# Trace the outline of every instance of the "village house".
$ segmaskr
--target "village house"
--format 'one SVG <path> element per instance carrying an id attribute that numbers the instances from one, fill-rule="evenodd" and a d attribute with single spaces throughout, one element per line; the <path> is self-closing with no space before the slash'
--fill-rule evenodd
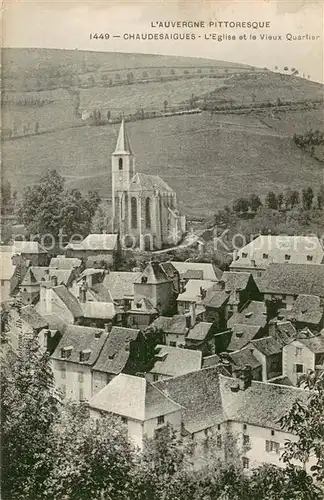
<path id="1" fill-rule="evenodd" d="M 314 372 L 321 373 L 324 369 L 324 330 L 319 335 L 306 338 L 300 336 L 283 347 L 282 354 L 283 375 L 287 376 L 294 385 L 298 385 L 301 376 Z"/>
<path id="2" fill-rule="evenodd" d="M 135 303 L 135 301 L 133 301 L 130 308 L 127 312 L 126 316 L 126 320 L 127 326 L 132 327 L 139 328 L 143 330 L 147 328 L 158 316 L 158 312 L 156 308 L 152 304 L 150 300 L 144 297 Z"/>
<path id="3" fill-rule="evenodd" d="M 317 296 L 313 295 L 302 295 L 302 294 L 297 297 L 290 310 L 281 310 L 285 318 L 293 323 L 297 330 L 300 330 L 306 327 L 310 328 L 313 332 L 319 332 L 324 326 L 324 300 Z"/>
<path id="4" fill-rule="evenodd" d="M 160 316 L 148 327 L 147 331 L 157 331 L 162 333 L 163 343 L 169 346 L 174 347 L 185 347 L 185 339 L 190 327 L 190 316 L 187 320 L 187 317 L 183 315 L 175 315 L 171 317 L 164 316 Z"/>
<path id="5" fill-rule="evenodd" d="M 9 247 L 11 252 L 14 260 L 14 264 L 16 264 L 22 259 L 29 261 L 32 266 L 48 266 L 50 257 L 46 249 L 36 241 L 15 241 L 11 247 Z"/>
<path id="6" fill-rule="evenodd" d="M 197 467 L 207 465 L 210 454 L 217 454 L 223 462 L 233 461 L 233 454 L 247 472 L 255 467 L 265 464 L 272 464 L 281 467 L 285 464 L 280 459 L 287 439 L 296 440 L 296 436 L 282 429 L 280 425 L 280 419 L 291 407 L 294 402 L 298 399 L 306 402 L 309 396 L 309 392 L 298 388 L 266 383 L 257 381 L 252 381 L 247 371 L 243 370 L 234 378 L 223 375 L 218 367 L 212 367 L 180 376 L 156 382 L 154 386 L 182 407 L 181 411 L 182 427 L 182 434 L 188 436 L 194 447 L 194 456 Z"/>
<path id="7" fill-rule="evenodd" d="M 244 324 L 235 324 L 230 328 L 223 333 L 224 338 L 223 349 L 229 352 L 236 351 L 241 349 L 247 345 L 251 340 L 256 339 L 262 337 L 263 331 L 262 327 L 256 325 Z M 220 335 L 217 335 L 217 351 L 219 352 Z M 226 337 L 229 340 L 226 343 Z"/>
<path id="8" fill-rule="evenodd" d="M 42 315 L 55 314 L 59 316 L 64 321 L 69 324 L 77 323 L 81 321 L 84 315 L 80 302 L 70 291 L 65 285 L 57 285 L 57 279 L 53 276 L 51 282 L 42 282 L 40 288 L 40 299 L 36 306 L 36 310 Z"/>
<path id="9" fill-rule="evenodd" d="M 294 264 L 270 264 L 268 268 L 263 275 L 258 281 L 258 285 L 263 297 L 264 301 L 276 300 L 280 303 L 281 307 L 291 310 L 295 301 L 299 295 L 314 295 L 324 300 L 324 265 L 306 264 Z"/>
<path id="10" fill-rule="evenodd" d="M 202 353 L 199 351 L 161 345 L 157 345 L 155 351 L 155 356 L 152 361 L 153 367 L 144 375 L 149 382 L 153 382 L 167 378 L 178 376 L 201 369 L 202 361 Z"/>
<path id="11" fill-rule="evenodd" d="M 171 263 L 176 269 L 179 273 L 181 280 L 187 280 L 192 279 L 207 280 L 217 282 L 222 279 L 222 271 L 215 266 L 211 263 L 191 262 L 185 262 L 171 261 Z"/>
<path id="12" fill-rule="evenodd" d="M 45 282 L 54 282 L 58 285 L 64 285 L 68 288 L 70 288 L 75 278 L 75 274 L 74 269 L 56 269 L 52 267 L 36 266 L 29 266 L 24 270 L 26 271 L 19 285 L 19 289 L 22 302 L 25 304 L 34 304 L 38 302 L 39 298 L 41 285 Z"/>
<path id="13" fill-rule="evenodd" d="M 50 268 L 62 270 L 67 269 L 73 269 L 76 273 L 74 274 L 78 275 L 81 271 L 82 273 L 84 266 L 83 260 L 76 258 L 68 258 L 63 256 L 65 255 L 58 255 L 57 257 L 53 257 L 50 261 L 49 266 Z"/>
<path id="14" fill-rule="evenodd" d="M 144 338 L 138 330 L 116 327 L 101 329 L 89 327 L 72 325 L 66 325 L 61 333 L 61 337 L 54 351 L 51 355 L 51 362 L 56 385 L 61 389 L 64 397 L 74 400 L 88 401 L 117 375 L 122 372 L 131 373 L 141 370 L 146 359 L 145 344 Z"/>
<path id="15" fill-rule="evenodd" d="M 39 335 L 40 344 L 42 348 L 46 347 L 44 339 L 41 335 L 42 330 L 48 326 L 47 320 L 39 314 L 32 305 L 21 306 L 16 303 L 12 303 L 8 309 L 8 326 L 10 343 L 14 351 L 18 350 L 20 338 L 31 338 L 36 335 Z"/>
<path id="16" fill-rule="evenodd" d="M 289 321 L 276 318 L 270 320 L 268 326 L 269 332 L 269 336 L 273 337 L 282 347 L 289 343 L 297 337 L 297 332 L 293 324 Z"/>
<path id="17" fill-rule="evenodd" d="M 319 238 L 311 236 L 261 235 L 233 254 L 233 260 L 230 266 L 231 271 L 246 272 L 252 273 L 255 278 L 260 278 L 270 264 L 320 264 L 323 262 L 324 252 L 320 242 Z"/>
<path id="18" fill-rule="evenodd" d="M 227 324 L 227 315 L 228 311 L 227 306 L 230 297 L 229 293 L 225 292 L 223 284 L 220 282 L 215 284 L 210 288 L 208 289 L 205 297 L 202 302 L 202 304 L 205 308 L 205 312 L 203 317 L 204 321 L 213 323 L 217 331 L 221 331 L 225 329 Z"/>
<path id="19" fill-rule="evenodd" d="M 252 300 L 261 300 L 260 292 L 251 273 L 243 272 L 225 271 L 222 276 L 222 280 L 224 283 L 224 291 L 230 296 L 226 306 L 226 317 L 229 318 L 233 314 L 238 311 L 248 302 Z"/>
<path id="20" fill-rule="evenodd" d="M 102 263 L 101 268 L 106 266 L 111 268 L 115 266 L 120 258 L 121 254 L 121 248 L 118 234 L 89 234 L 82 242 L 74 243 L 69 243 L 65 248 L 65 256 L 68 258 L 76 258 L 84 260 L 91 257 L 97 257 L 97 260 Z"/>
<path id="21" fill-rule="evenodd" d="M 246 303 L 240 311 L 235 313 L 228 319 L 227 324 L 228 328 L 238 324 L 241 325 L 243 324 L 257 326 L 263 331 L 265 330 L 267 323 L 267 310 L 266 306 L 264 302 L 258 301 L 251 301 Z"/>
<path id="22" fill-rule="evenodd" d="M 213 286 L 213 281 L 207 280 L 189 279 L 185 285 L 183 291 L 178 295 L 177 302 L 177 309 L 179 314 L 184 314 L 189 311 L 192 304 L 196 305 L 201 304 L 206 296 L 207 291 Z"/>
<path id="23" fill-rule="evenodd" d="M 10 298 L 11 288 L 11 280 L 15 270 L 15 267 L 13 263 L 12 256 L 11 247 L 5 246 L 0 246 L 0 287 L 1 285 L 0 292 L 0 302 L 5 302 Z"/>
<path id="24" fill-rule="evenodd" d="M 143 449 L 144 443 L 144 438 L 152 438 L 156 436 L 158 432 L 162 432 L 167 424 L 171 425 L 175 431 L 180 431 L 181 427 L 181 406 L 173 401 L 165 394 L 144 378 L 129 375 L 121 373 L 91 399 L 89 403 L 90 411 L 92 417 L 96 418 L 102 414 L 108 413 L 112 413 L 121 417 L 122 422 L 127 426 L 128 437 L 131 443 L 140 449 Z"/>
<path id="25" fill-rule="evenodd" d="M 252 340 L 247 346 L 247 347 L 252 349 L 252 353 L 256 359 L 261 362 L 262 368 L 262 381 L 266 381 L 280 376 L 282 375 L 282 347 L 280 343 L 272 337 L 268 337 L 270 336 Z"/>

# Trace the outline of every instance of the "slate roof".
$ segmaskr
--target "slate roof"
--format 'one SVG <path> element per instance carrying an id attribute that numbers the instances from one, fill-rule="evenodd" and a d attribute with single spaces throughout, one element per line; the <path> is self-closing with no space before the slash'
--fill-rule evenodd
<path id="1" fill-rule="evenodd" d="M 320 354 L 324 353 L 324 335 L 320 334 L 320 335 L 308 338 L 298 338 L 297 340 L 303 344 L 314 353 L 316 354 Z"/>
<path id="2" fill-rule="evenodd" d="M 289 343 L 297 336 L 297 332 L 295 328 L 290 321 L 275 321 L 276 325 L 275 329 L 276 331 L 274 336 L 279 343 L 283 346 Z"/>
<path id="3" fill-rule="evenodd" d="M 245 366 L 249 366 L 253 369 L 255 369 L 259 367 L 261 367 L 261 362 L 254 356 L 251 348 L 247 346 L 243 348 L 234 352 L 230 352 L 230 358 L 236 366 L 236 367 L 240 368 L 244 368 Z"/>
<path id="4" fill-rule="evenodd" d="M 134 299 L 134 282 L 137 281 L 141 274 L 140 272 L 109 272 L 105 277 L 102 283 L 102 287 L 98 285 L 94 285 L 92 288 L 100 293 L 103 293 L 103 287 L 105 287 L 110 293 L 114 301 L 115 300 L 121 300 L 126 298 L 130 299 Z"/>
<path id="5" fill-rule="evenodd" d="M 153 284 L 169 282 L 171 279 L 167 273 L 163 268 L 158 262 L 149 262 L 146 266 L 144 270 L 140 275 L 140 276 L 135 279 L 135 283 L 143 283 L 142 278 L 146 279 L 145 283 Z"/>
<path id="6" fill-rule="evenodd" d="M 111 330 L 99 356 L 92 370 L 118 375 L 125 367 L 130 355 L 130 344 L 138 338 L 140 331 L 136 329 L 127 328 L 114 326 Z"/>
<path id="7" fill-rule="evenodd" d="M 206 322 L 200 321 L 202 322 L 197 322 L 189 331 L 186 338 L 192 340 L 202 341 L 205 340 L 213 325 L 213 323 Z"/>
<path id="8" fill-rule="evenodd" d="M 186 319 L 185 315 L 175 315 L 172 317 L 160 316 L 155 320 L 151 324 L 148 328 L 149 329 L 155 328 L 160 329 L 167 333 L 172 333 L 176 334 L 185 335 L 188 331 Z"/>
<path id="9" fill-rule="evenodd" d="M 221 363 L 221 358 L 216 354 L 212 354 L 214 355 L 207 356 L 203 358 L 202 364 L 202 368 L 206 368 L 219 365 L 223 363 Z M 228 375 L 230 375 L 229 373 Z"/>
<path id="10" fill-rule="evenodd" d="M 286 317 L 288 320 L 295 321 L 302 323 L 306 323 L 317 326 L 321 321 L 323 317 L 324 313 L 324 308 L 322 304 L 321 306 L 321 301 L 320 297 L 312 295 L 299 295 L 295 301 L 293 305 L 291 310 L 286 311 Z"/>
<path id="11" fill-rule="evenodd" d="M 287 262 L 295 264 L 321 264 L 323 260 L 324 254 L 320 241 L 317 237 L 309 236 L 265 235 L 260 235 L 255 239 L 237 252 L 237 259 L 232 262 L 230 267 L 243 267 L 253 267 L 266 268 L 273 263 L 283 263 Z M 288 254 L 290 259 L 285 259 Z"/>
<path id="12" fill-rule="evenodd" d="M 203 270 L 197 269 L 186 269 L 188 270 L 184 272 L 181 277 L 184 279 L 188 279 L 189 280 L 191 279 L 202 280 L 204 279 L 204 275 Z"/>
<path id="13" fill-rule="evenodd" d="M 269 383 L 284 385 L 289 386 L 294 386 L 294 385 L 291 381 L 288 376 L 284 375 L 279 375 L 281 376 L 275 377 L 273 378 L 268 380 L 268 384 Z"/>
<path id="14" fill-rule="evenodd" d="M 140 173 L 135 173 L 130 182 L 129 187 L 129 192 L 146 191 L 155 191 L 155 190 L 166 193 L 174 193 L 174 190 L 160 177 L 156 175 L 152 175 Z"/>
<path id="15" fill-rule="evenodd" d="M 229 294 L 227 294 L 224 290 L 214 289 L 216 288 L 212 287 L 207 290 L 207 292 L 206 296 L 203 300 L 203 305 L 207 307 L 218 309 L 219 308 L 223 305 L 228 302 L 229 298 Z"/>
<path id="16" fill-rule="evenodd" d="M 106 412 L 111 412 L 118 415 L 138 420 L 143 421 L 172 413 L 181 409 L 179 405 L 163 394 L 160 390 L 150 383 L 144 378 L 123 374 L 122 373 L 117 376 L 90 400 L 89 407 Z"/>
<path id="17" fill-rule="evenodd" d="M 20 316 L 23 321 L 29 325 L 34 329 L 37 329 L 44 328 L 49 325 L 45 318 L 38 313 L 33 306 L 29 305 L 20 308 Z"/>
<path id="18" fill-rule="evenodd" d="M 244 324 L 258 326 L 263 328 L 267 323 L 267 314 L 265 302 L 251 301 L 244 309 L 239 312 L 235 313 L 229 318 L 228 322 L 228 326 L 233 326 L 236 324 Z"/>
<path id="19" fill-rule="evenodd" d="M 108 334 L 102 329 L 82 326 L 70 325 L 66 325 L 64 333 L 59 342 L 51 357 L 55 359 L 75 363 L 87 365 L 93 365 L 96 361 L 107 338 Z M 62 358 L 60 349 L 72 346 L 71 356 L 67 358 Z M 89 359 L 82 362 L 80 360 L 80 352 L 87 349 L 91 350 Z"/>
<path id="20" fill-rule="evenodd" d="M 176 268 L 181 276 L 182 278 L 188 272 L 202 271 L 203 274 L 202 279 L 214 281 L 219 281 L 222 276 L 222 271 L 210 263 L 188 262 L 171 261 L 172 265 Z"/>
<path id="21" fill-rule="evenodd" d="M 121 123 L 119 131 L 115 149 L 113 154 L 115 155 L 122 154 L 133 154 L 129 138 L 125 124 L 124 119 L 123 119 Z"/>
<path id="22" fill-rule="evenodd" d="M 131 307 L 130 312 L 134 312 L 140 314 L 158 314 L 158 311 L 154 307 L 150 300 L 145 297 L 144 297 L 137 301 L 136 304 L 133 302 Z"/>
<path id="23" fill-rule="evenodd" d="M 231 351 L 235 351 L 240 349 L 247 345 L 250 341 L 254 339 L 260 331 L 261 327 L 260 326 L 244 324 L 236 324 L 231 327 L 233 331 L 229 345 L 227 346 L 227 350 Z"/>
<path id="24" fill-rule="evenodd" d="M 49 329 L 53 330 L 57 330 L 63 333 L 67 326 L 67 324 L 63 318 L 56 314 L 52 313 L 50 314 L 42 314 L 42 316 L 47 325 Z"/>
<path id="25" fill-rule="evenodd" d="M 193 371 L 200 370 L 202 362 L 202 355 L 201 351 L 160 345 L 156 345 L 156 356 L 153 367 L 150 371 L 150 373 L 160 374 L 172 377 L 182 375 Z"/>
<path id="26" fill-rule="evenodd" d="M 116 316 L 116 311 L 115 307 L 113 303 L 93 301 L 88 301 L 84 303 L 80 303 L 83 315 L 85 318 L 108 319 L 112 319 Z"/>
<path id="27" fill-rule="evenodd" d="M 281 430 L 279 420 L 290 408 L 297 399 L 306 402 L 309 397 L 309 392 L 298 388 L 260 382 L 252 381 L 251 386 L 244 390 L 235 390 L 237 380 L 222 374 L 222 370 L 218 366 L 204 369 L 185 375 L 156 382 L 154 385 L 174 401 L 183 406 L 182 415 L 185 428 L 191 433 L 197 432 L 227 421 L 235 421 L 267 428 Z"/>
<path id="28" fill-rule="evenodd" d="M 79 250 L 92 251 L 110 251 L 117 250 L 118 238 L 118 234 L 89 234 L 82 242 L 78 243 L 70 243 L 64 248 L 67 249 Z"/>
<path id="29" fill-rule="evenodd" d="M 277 340 L 270 336 L 258 339 L 256 339 L 251 341 L 251 345 L 253 346 L 259 351 L 266 356 L 274 355 L 275 354 L 279 354 L 282 350 L 282 346 Z"/>
<path id="30" fill-rule="evenodd" d="M 192 279 L 187 282 L 185 286 L 184 292 L 178 295 L 177 302 L 195 302 L 203 300 L 200 295 L 202 289 L 206 291 L 213 286 L 213 281 L 208 280 L 204 280 Z"/>
<path id="31" fill-rule="evenodd" d="M 69 258 L 62 256 L 57 256 L 59 257 L 52 258 L 49 265 L 50 268 L 59 269 L 73 269 L 77 268 L 81 266 L 82 262 L 80 259 L 76 258 Z"/>
<path id="32" fill-rule="evenodd" d="M 225 283 L 225 291 L 245 290 L 247 288 L 251 275 L 250 273 L 244 272 L 224 271 L 223 276 L 222 274 L 222 279 Z"/>
<path id="33" fill-rule="evenodd" d="M 60 286 L 53 287 L 53 291 L 55 292 L 75 318 L 82 317 L 83 315 L 83 311 L 80 303 L 78 299 L 63 285 L 58 285 Z"/>
<path id="34" fill-rule="evenodd" d="M 320 297 L 324 297 L 324 265 L 304 264 L 270 264 L 268 268 L 263 275 L 258 281 L 259 288 L 262 293 L 296 295 L 315 295 Z"/>
<path id="35" fill-rule="evenodd" d="M 74 275 L 73 269 L 62 269 L 50 268 L 42 266 L 32 266 L 28 268 L 26 273 L 21 283 L 21 286 L 40 283 L 44 281 L 49 281 L 54 275 L 57 279 L 58 285 L 62 284 L 67 285 L 70 283 Z"/>
<path id="36" fill-rule="evenodd" d="M 48 253 L 46 249 L 41 245 L 37 242 L 33 241 L 15 241 L 12 246 L 12 255 L 17 254 L 46 254 Z"/>

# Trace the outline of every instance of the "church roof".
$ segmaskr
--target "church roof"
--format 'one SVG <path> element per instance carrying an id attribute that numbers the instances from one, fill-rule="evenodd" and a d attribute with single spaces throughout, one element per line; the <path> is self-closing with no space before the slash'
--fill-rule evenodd
<path id="1" fill-rule="evenodd" d="M 173 193 L 173 189 L 164 181 L 158 176 L 140 173 L 136 173 L 131 180 L 129 190 L 132 191 L 152 191 L 157 190 L 159 191 Z"/>
<path id="2" fill-rule="evenodd" d="M 116 145 L 115 150 L 113 154 L 123 154 L 127 153 L 129 154 L 133 154 L 129 138 L 125 124 L 124 119 L 123 119 L 120 127 Z"/>

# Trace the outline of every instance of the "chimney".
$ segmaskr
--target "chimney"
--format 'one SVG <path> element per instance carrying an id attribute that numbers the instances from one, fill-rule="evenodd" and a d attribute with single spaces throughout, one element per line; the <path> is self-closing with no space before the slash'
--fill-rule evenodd
<path id="1" fill-rule="evenodd" d="M 182 278 L 180 278 L 180 285 L 179 292 L 180 294 L 184 292 L 185 290 L 186 279 Z"/>
<path id="2" fill-rule="evenodd" d="M 196 304 L 194 303 L 190 303 L 189 307 L 190 315 L 190 322 L 192 328 L 195 324 L 196 322 Z"/>
<path id="3" fill-rule="evenodd" d="M 58 285 L 58 281 L 57 276 L 53 275 L 52 274 L 50 281 L 51 281 L 51 285 L 52 287 L 56 287 Z"/>
<path id="4" fill-rule="evenodd" d="M 107 333 L 111 332 L 112 328 L 112 323 L 105 323 L 104 326 L 105 332 Z"/>
<path id="5" fill-rule="evenodd" d="M 87 287 L 85 282 L 83 282 L 80 287 L 79 290 L 79 300 L 81 303 L 85 303 L 86 301 L 86 297 Z"/>
<path id="6" fill-rule="evenodd" d="M 276 331 L 277 321 L 275 319 L 271 319 L 268 326 L 268 330 L 269 336 L 276 338 Z"/>
<path id="7" fill-rule="evenodd" d="M 237 370 L 236 369 L 234 373 L 239 385 L 239 389 L 244 391 L 249 387 L 251 386 L 252 378 L 252 370 L 251 366 L 246 365 L 245 367 Z"/>
<path id="8" fill-rule="evenodd" d="M 256 265 L 256 263 L 254 259 L 251 260 L 251 264 L 254 268 Z"/>
<path id="9" fill-rule="evenodd" d="M 234 249 L 233 252 L 233 261 L 236 261 L 238 257 L 238 254 L 236 249 Z"/>

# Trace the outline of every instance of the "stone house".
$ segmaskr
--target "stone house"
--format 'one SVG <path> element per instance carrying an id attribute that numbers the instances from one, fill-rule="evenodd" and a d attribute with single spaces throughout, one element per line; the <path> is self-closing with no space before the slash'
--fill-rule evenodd
<path id="1" fill-rule="evenodd" d="M 152 361 L 153 367 L 144 375 L 149 382 L 154 382 L 160 380 L 185 374 L 201 369 L 202 361 L 202 355 L 201 351 L 160 345 L 156 345 L 155 356 Z"/>
<path id="2" fill-rule="evenodd" d="M 322 334 L 307 338 L 302 338 L 300 337 L 292 341 L 283 347 L 282 354 L 283 375 L 287 376 L 294 385 L 298 385 L 301 376 L 314 372 L 322 372 L 324 369 L 324 331 Z"/>
<path id="3" fill-rule="evenodd" d="M 69 243 L 65 248 L 65 256 L 68 258 L 76 258 L 85 261 L 89 257 L 97 257 L 98 260 L 102 261 L 102 266 L 113 267 L 118 263 L 121 255 L 121 248 L 118 234 L 89 234 L 82 242 L 74 243 Z"/>

